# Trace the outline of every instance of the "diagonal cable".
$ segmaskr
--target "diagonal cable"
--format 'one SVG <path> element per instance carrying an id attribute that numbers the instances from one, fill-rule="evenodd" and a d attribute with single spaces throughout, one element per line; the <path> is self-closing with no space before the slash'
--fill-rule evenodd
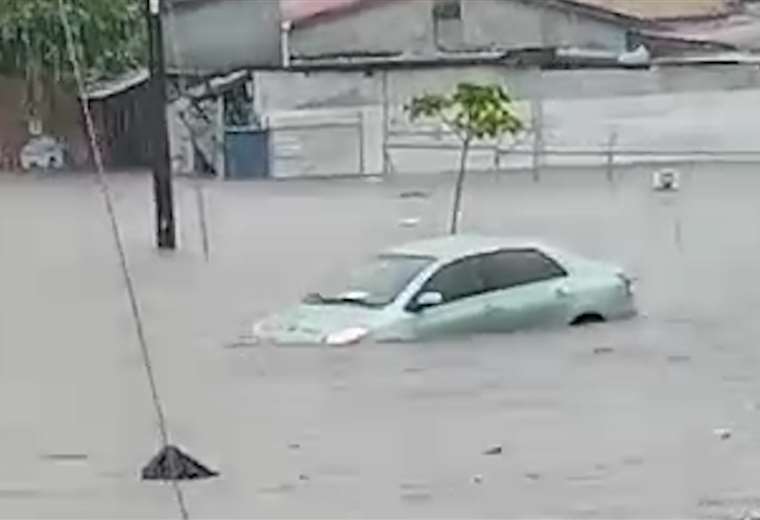
<path id="1" fill-rule="evenodd" d="M 74 74 L 86 127 L 86 131 L 96 169 L 96 177 L 105 205 L 124 281 L 144 366 L 158 423 L 161 442 L 164 448 L 170 445 L 166 418 L 157 385 L 134 282 L 129 267 L 127 256 L 114 206 L 112 194 L 105 175 L 101 151 L 98 142 L 90 109 L 72 29 L 67 13 L 67 0 L 58 0 L 59 14 L 64 31 L 67 50 Z M 172 482 L 182 519 L 187 520 L 189 516 L 181 486 L 175 479 Z"/>

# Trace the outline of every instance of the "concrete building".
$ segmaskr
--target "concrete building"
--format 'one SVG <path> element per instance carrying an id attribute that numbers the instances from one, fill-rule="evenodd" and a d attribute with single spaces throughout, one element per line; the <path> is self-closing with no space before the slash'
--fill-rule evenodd
<path id="1" fill-rule="evenodd" d="M 538 1 L 520 0 L 480 0 L 476 2 L 459 0 L 360 0 L 298 19 L 293 22 L 289 43 L 292 57 L 304 59 L 331 56 L 383 56 L 406 55 L 417 57 L 430 57 L 446 53 L 557 47 L 575 47 L 623 52 L 627 47 L 629 31 L 646 28 L 646 23 L 637 18 L 595 7 L 573 2 L 550 0 Z"/>

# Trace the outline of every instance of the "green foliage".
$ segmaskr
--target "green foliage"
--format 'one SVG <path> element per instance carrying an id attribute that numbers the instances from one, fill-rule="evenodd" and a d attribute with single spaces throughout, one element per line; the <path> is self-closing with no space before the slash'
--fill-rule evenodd
<path id="1" fill-rule="evenodd" d="M 462 148 L 460 156 L 460 167 L 456 183 L 451 215 L 450 233 L 456 234 L 459 228 L 460 212 L 468 152 L 472 141 L 486 138 L 497 139 L 507 135 L 515 135 L 522 131 L 525 125 L 516 110 L 512 99 L 504 87 L 495 84 L 483 85 L 464 82 L 458 84 L 452 93 L 446 95 L 436 94 L 425 94 L 413 98 L 405 107 L 412 121 L 426 118 L 441 121 L 453 131 L 462 140 Z"/>
<path id="2" fill-rule="evenodd" d="M 412 121 L 423 118 L 436 119 L 441 121 L 459 136 L 464 141 L 469 143 L 473 139 L 498 138 L 507 134 L 515 135 L 524 129 L 524 123 L 515 109 L 513 100 L 504 87 L 497 85 L 480 85 L 464 82 L 458 84 L 454 91 L 448 95 L 434 94 L 425 94 L 413 98 L 406 107 Z"/>
<path id="3" fill-rule="evenodd" d="M 71 26 L 76 46 L 87 80 L 95 80 L 111 77 L 140 66 L 146 53 L 147 41 L 144 14 L 144 0 L 63 0 L 64 8 Z M 71 70 L 64 31 L 61 21 L 59 0 L 0 0 L 0 72 L 15 74 L 28 74 L 30 67 L 38 68 L 41 74 L 51 77 L 67 78 Z"/>

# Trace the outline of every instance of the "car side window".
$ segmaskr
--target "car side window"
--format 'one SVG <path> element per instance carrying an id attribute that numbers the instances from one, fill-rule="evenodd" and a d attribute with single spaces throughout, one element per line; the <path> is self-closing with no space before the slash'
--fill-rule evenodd
<path id="1" fill-rule="evenodd" d="M 522 249 L 518 250 L 505 250 L 490 254 L 483 257 L 480 265 L 484 282 L 487 290 L 500 290 L 518 286 L 566 276 L 566 271 L 556 262 L 537 250 L 533 249 Z"/>
<path id="2" fill-rule="evenodd" d="M 484 292 L 485 286 L 481 277 L 479 266 L 480 257 L 470 257 L 444 266 L 427 281 L 421 292 L 439 292 L 443 297 L 444 304 L 450 302 L 476 295 Z"/>

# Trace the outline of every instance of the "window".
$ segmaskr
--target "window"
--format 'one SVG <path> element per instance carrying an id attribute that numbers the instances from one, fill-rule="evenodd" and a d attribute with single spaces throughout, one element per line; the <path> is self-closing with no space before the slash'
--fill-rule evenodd
<path id="1" fill-rule="evenodd" d="M 506 250 L 484 256 L 481 261 L 481 269 L 483 280 L 487 290 L 499 290 L 526 284 L 543 281 L 566 276 L 566 272 L 554 261 L 536 249 L 527 249 L 523 250 Z"/>
<path id="2" fill-rule="evenodd" d="M 306 297 L 306 303 L 319 304 L 354 304 L 375 307 L 385 306 L 393 302 L 412 280 L 433 262 L 433 258 L 421 256 L 397 255 L 380 255 L 371 262 L 350 274 L 347 281 L 343 281 L 331 289 L 312 294 Z"/>
<path id="3" fill-rule="evenodd" d="M 444 302 L 449 302 L 475 295 L 484 292 L 485 287 L 481 278 L 479 269 L 480 257 L 473 257 L 461 260 L 443 267 L 426 283 L 422 292 L 429 292 L 434 291 L 442 294 Z"/>
<path id="4" fill-rule="evenodd" d="M 437 20 L 461 20 L 462 16 L 462 11 L 461 0 L 436 0 L 433 6 L 433 18 Z"/>

